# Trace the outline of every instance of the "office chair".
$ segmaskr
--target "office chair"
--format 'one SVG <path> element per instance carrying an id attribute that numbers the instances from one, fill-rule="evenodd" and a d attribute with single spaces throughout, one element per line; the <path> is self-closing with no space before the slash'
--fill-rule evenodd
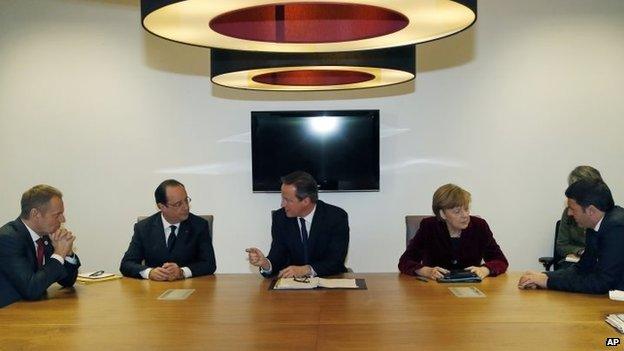
<path id="1" fill-rule="evenodd" d="M 549 271 L 551 267 L 556 271 L 559 267 L 558 262 L 563 258 L 557 254 L 556 246 L 558 235 L 558 231 L 560 224 L 561 220 L 557 220 L 555 227 L 555 231 L 553 249 L 553 255 L 548 257 L 541 257 L 537 260 L 544 266 L 545 271 Z"/>
<path id="2" fill-rule="evenodd" d="M 421 221 L 425 218 L 430 217 L 430 215 L 407 215 L 406 217 L 405 215 L 406 229 L 406 248 L 413 237 L 414 237 L 416 233 L 420 226 Z"/>

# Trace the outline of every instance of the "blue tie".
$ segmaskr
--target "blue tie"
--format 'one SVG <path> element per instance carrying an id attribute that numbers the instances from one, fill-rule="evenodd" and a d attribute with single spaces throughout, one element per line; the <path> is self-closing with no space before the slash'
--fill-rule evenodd
<path id="1" fill-rule="evenodd" d="M 308 264 L 309 263 L 308 256 L 308 235 L 304 218 L 299 218 L 301 226 L 301 234 L 303 247 L 304 255 L 304 264 Z"/>

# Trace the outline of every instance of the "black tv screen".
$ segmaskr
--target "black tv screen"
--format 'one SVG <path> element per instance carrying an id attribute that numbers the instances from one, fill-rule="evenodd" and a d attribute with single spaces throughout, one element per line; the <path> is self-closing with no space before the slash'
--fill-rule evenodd
<path id="1" fill-rule="evenodd" d="M 251 116 L 252 161 L 253 192 L 269 192 L 280 191 L 281 183 L 280 178 L 293 171 L 300 170 L 310 173 L 318 183 L 320 191 L 379 191 L 379 110 L 346 110 L 342 111 L 252 111 Z"/>

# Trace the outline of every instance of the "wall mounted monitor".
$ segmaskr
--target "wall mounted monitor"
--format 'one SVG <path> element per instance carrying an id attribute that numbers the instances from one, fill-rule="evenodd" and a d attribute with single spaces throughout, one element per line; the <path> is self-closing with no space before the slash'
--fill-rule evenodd
<path id="1" fill-rule="evenodd" d="M 281 183 L 279 178 L 295 170 L 302 170 L 312 174 L 318 183 L 320 191 L 379 191 L 379 110 L 322 110 L 320 111 L 252 111 L 251 116 L 252 166 L 253 192 L 279 192 Z"/>

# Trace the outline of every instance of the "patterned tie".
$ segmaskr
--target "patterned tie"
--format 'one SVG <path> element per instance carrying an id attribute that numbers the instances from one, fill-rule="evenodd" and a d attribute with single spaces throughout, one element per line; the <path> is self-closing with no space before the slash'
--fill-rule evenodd
<path id="1" fill-rule="evenodd" d="M 301 225 L 301 235 L 303 247 L 304 255 L 304 264 L 308 264 L 309 263 L 308 254 L 308 233 L 306 227 L 305 219 L 303 218 L 299 218 Z"/>
<path id="2" fill-rule="evenodd" d="M 171 231 L 167 241 L 167 245 L 169 252 L 172 252 L 174 246 L 176 241 L 176 234 L 175 232 L 177 228 L 176 226 L 172 225 L 171 227 L 170 225 Z"/>
<path id="3" fill-rule="evenodd" d="M 43 267 L 44 260 L 44 256 L 45 248 L 44 241 L 43 237 L 36 240 L 37 247 L 36 250 L 36 256 L 38 267 L 39 268 Z"/>

